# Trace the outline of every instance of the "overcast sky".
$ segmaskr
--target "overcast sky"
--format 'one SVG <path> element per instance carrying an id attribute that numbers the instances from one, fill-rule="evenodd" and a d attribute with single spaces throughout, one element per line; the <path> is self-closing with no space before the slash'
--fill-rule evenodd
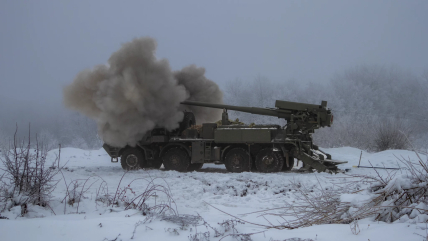
<path id="1" fill-rule="evenodd" d="M 25 104 L 37 109 L 42 106 L 59 106 L 62 101 L 62 87 L 71 83 L 78 72 L 98 64 L 106 63 L 111 53 L 119 48 L 121 44 L 136 37 L 150 36 L 158 40 L 158 58 L 168 58 L 173 71 L 190 64 L 206 67 L 208 77 L 223 86 L 228 81 L 238 78 L 251 79 L 260 74 L 274 81 L 283 81 L 291 79 L 298 81 L 327 81 L 335 73 L 359 64 L 396 65 L 418 74 L 428 69 L 428 1 L 283 1 L 103 1 L 23 1 L 1 0 L 0 5 L 0 107 L 11 106 L 15 103 Z"/>

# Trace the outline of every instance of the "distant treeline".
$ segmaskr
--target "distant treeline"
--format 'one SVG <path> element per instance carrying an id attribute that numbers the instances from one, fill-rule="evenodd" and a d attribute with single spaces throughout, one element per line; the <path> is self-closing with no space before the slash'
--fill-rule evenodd
<path id="1" fill-rule="evenodd" d="M 231 81 L 225 89 L 225 102 L 231 104 L 238 105 L 264 107 L 273 107 L 276 99 L 282 100 L 320 104 L 322 100 L 328 101 L 328 107 L 333 110 L 334 122 L 331 128 L 324 128 L 316 131 L 314 135 L 315 144 L 325 147 L 332 147 L 349 146 L 371 151 L 379 151 L 387 149 L 405 149 L 410 148 L 410 144 L 417 148 L 426 148 L 428 144 L 428 71 L 421 75 L 416 75 L 396 67 L 372 66 L 358 66 L 337 74 L 328 82 L 324 83 L 314 82 L 303 85 L 298 84 L 298 80 L 290 80 L 279 83 L 272 83 L 267 77 L 259 76 L 252 80 L 242 80 L 238 79 Z M 274 122 L 282 125 L 286 123 L 274 118 L 235 112 L 229 115 L 244 122 L 267 123 Z"/>
<path id="2" fill-rule="evenodd" d="M 316 104 L 320 104 L 322 99 L 328 101 L 328 107 L 333 110 L 334 122 L 332 128 L 324 128 L 316 131 L 314 135 L 314 142 L 323 147 L 332 147 L 349 146 L 371 151 L 378 151 L 388 149 L 405 149 L 410 148 L 410 143 L 417 148 L 428 148 L 428 72 L 418 75 L 395 67 L 371 66 L 359 66 L 347 70 L 333 76 L 329 82 L 313 82 L 301 85 L 298 80 L 285 80 L 279 83 L 271 81 L 266 77 L 261 75 L 251 79 L 237 79 L 229 82 L 224 89 L 224 103 L 234 105 L 264 107 L 274 107 L 275 99 Z M 29 111 L 34 119 L 31 123 L 32 133 L 38 133 L 38 139 L 46 144 L 50 148 L 55 148 L 60 142 L 63 147 L 76 147 L 84 149 L 96 149 L 101 147 L 102 141 L 98 135 L 95 122 L 80 114 L 65 110 L 61 110 L 57 114 L 48 113 L 46 118 L 41 118 L 33 110 L 16 107 L 14 112 L 22 112 Z M 286 125 L 285 121 L 275 118 L 231 111 L 229 115 L 231 119 L 239 118 L 241 122 L 265 124 L 272 123 Z M 11 118 L 6 113 L 0 117 L 0 145 L 6 145 L 13 135 L 16 120 Z M 28 122 L 19 121 L 20 135 L 28 135 Z"/>

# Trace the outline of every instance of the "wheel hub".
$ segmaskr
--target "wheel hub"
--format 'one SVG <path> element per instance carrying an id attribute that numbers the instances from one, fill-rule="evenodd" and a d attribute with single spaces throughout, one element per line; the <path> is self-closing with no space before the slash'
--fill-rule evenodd
<path id="1" fill-rule="evenodd" d="M 136 155 L 132 154 L 131 154 L 127 156 L 126 160 L 126 164 L 131 167 L 134 167 L 138 165 L 138 159 Z"/>
<path id="2" fill-rule="evenodd" d="M 173 163 L 175 165 L 179 164 L 180 160 L 179 156 L 175 155 L 173 155 L 172 157 L 171 155 L 170 161 L 171 159 L 171 163 Z"/>
<path id="3" fill-rule="evenodd" d="M 263 157 L 262 161 L 266 166 L 267 164 L 267 166 L 272 164 L 274 160 L 272 156 L 270 155 L 268 156 Z"/>
<path id="4" fill-rule="evenodd" d="M 238 168 L 239 168 L 242 161 L 241 157 L 238 155 L 234 155 L 232 159 L 232 163 L 233 167 Z"/>

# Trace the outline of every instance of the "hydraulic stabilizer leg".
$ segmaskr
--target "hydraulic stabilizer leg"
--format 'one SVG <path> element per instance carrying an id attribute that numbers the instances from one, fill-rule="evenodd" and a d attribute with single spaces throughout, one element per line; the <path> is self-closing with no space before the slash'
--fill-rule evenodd
<path id="1" fill-rule="evenodd" d="M 326 171 L 327 167 L 321 163 L 317 160 L 314 160 L 312 157 L 305 153 L 301 153 L 298 157 L 304 164 L 306 166 L 310 168 L 312 168 L 311 167 L 315 169 L 319 172 L 323 172 Z"/>

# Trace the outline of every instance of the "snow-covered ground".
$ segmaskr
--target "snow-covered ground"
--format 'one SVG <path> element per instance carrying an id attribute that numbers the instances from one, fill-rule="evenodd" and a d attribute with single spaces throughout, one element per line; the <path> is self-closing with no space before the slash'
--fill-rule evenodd
<path id="1" fill-rule="evenodd" d="M 262 210 L 282 207 L 287 203 L 293 203 L 295 190 L 292 182 L 315 188 L 321 186 L 327 188 L 343 184 L 348 174 L 378 175 L 373 169 L 351 167 L 358 165 L 361 151 L 352 147 L 322 149 L 331 154 L 335 160 L 343 160 L 349 163 L 338 166 L 342 169 L 350 169 L 346 174 L 302 173 L 296 171 L 266 174 L 260 173 L 227 173 L 223 165 L 206 164 L 200 172 L 181 173 L 174 171 L 154 170 L 138 170 L 125 173 L 119 163 L 111 163 L 110 158 L 103 149 L 89 151 L 65 147 L 61 151 L 61 164 L 67 163 L 62 175 L 56 176 L 60 182 L 52 194 L 51 209 L 31 205 L 25 217 L 20 217 L 20 206 L 0 214 L 10 219 L 0 219 L 0 241 L 17 240 L 128 240 L 132 239 L 137 240 L 246 240 L 244 235 L 240 237 L 228 236 L 216 237 L 212 227 L 224 232 L 227 225 L 221 224 L 228 220 L 243 219 L 246 223 L 236 223 L 235 232 L 244 233 L 257 233 L 250 236 L 252 240 L 318 240 L 322 241 L 349 240 L 426 240 L 428 230 L 426 224 L 411 220 L 389 224 L 375 221 L 370 218 L 358 221 L 359 234 L 353 234 L 350 224 L 328 224 L 290 230 L 268 229 L 260 225 L 278 225 L 284 222 L 282 218 L 274 216 L 260 217 Z M 186 221 L 200 215 L 212 228 L 207 227 L 200 219 L 197 225 L 181 225 L 168 219 L 169 216 L 151 218 L 134 209 L 125 210 L 123 204 L 119 207 L 112 207 L 95 200 L 100 198 L 106 187 L 111 195 L 129 185 L 128 200 L 145 190 L 150 181 L 169 188 L 172 198 L 176 203 L 171 205 L 181 215 L 188 215 Z M 391 150 L 378 153 L 362 152 L 361 166 L 397 167 L 403 166 L 396 157 L 417 160 L 417 156 L 411 151 Z M 83 198 L 72 205 L 62 202 L 66 194 L 66 183 L 70 184 L 74 180 L 81 184 L 75 189 L 78 193 L 83 193 Z M 342 199 L 355 202 L 366 199 L 371 194 L 363 192 L 358 194 L 344 194 Z M 167 202 L 167 197 L 160 191 L 147 202 L 149 206 Z M 53 150 L 48 154 L 49 160 L 53 160 L 59 150 Z M 379 175 L 387 175 L 389 171 L 377 169 Z M 358 188 L 363 189 L 367 184 L 361 183 Z M 233 234 L 233 229 L 224 234 Z"/>

